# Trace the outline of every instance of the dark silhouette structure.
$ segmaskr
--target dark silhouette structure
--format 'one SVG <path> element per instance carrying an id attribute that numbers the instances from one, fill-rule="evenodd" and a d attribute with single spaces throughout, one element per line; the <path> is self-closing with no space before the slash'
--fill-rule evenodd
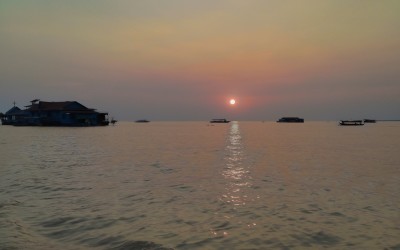
<path id="1" fill-rule="evenodd" d="M 26 126 L 109 126 L 108 113 L 102 112 L 98 112 L 94 109 L 88 108 L 76 101 L 52 102 L 47 102 L 36 99 L 31 101 L 31 105 L 25 106 L 27 109 L 21 109 L 15 105 L 1 117 L 2 125 Z"/>
<path id="2" fill-rule="evenodd" d="M 303 118 L 293 117 L 284 117 L 280 118 L 277 122 L 282 123 L 304 123 L 304 119 Z"/>

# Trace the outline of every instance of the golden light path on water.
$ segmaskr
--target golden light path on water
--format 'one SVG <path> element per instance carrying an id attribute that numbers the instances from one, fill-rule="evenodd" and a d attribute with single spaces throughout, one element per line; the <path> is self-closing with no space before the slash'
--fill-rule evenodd
<path id="1" fill-rule="evenodd" d="M 246 163 L 246 156 L 242 140 L 242 136 L 240 130 L 239 122 L 233 121 L 230 126 L 225 148 L 224 163 L 224 167 L 222 171 L 222 177 L 225 181 L 225 192 L 220 196 L 220 201 L 226 204 L 226 210 L 223 216 L 233 227 L 240 227 L 251 228 L 257 225 L 256 221 L 250 221 L 238 215 L 247 210 L 246 206 L 250 202 L 260 198 L 260 196 L 252 194 L 253 179 L 250 173 L 251 167 L 250 165 Z M 226 237 L 230 235 L 230 231 L 226 229 L 222 232 L 217 230 L 211 230 L 214 235 L 221 235 Z"/>
<path id="2" fill-rule="evenodd" d="M 244 164 L 243 161 L 245 157 L 243 150 L 242 139 L 240 132 L 239 126 L 238 122 L 232 122 L 229 133 L 228 142 L 225 149 L 226 153 L 225 158 L 225 168 L 223 172 L 224 179 L 233 180 L 229 184 L 228 193 L 226 196 L 231 200 L 227 200 L 236 206 L 239 205 L 245 205 L 245 201 L 239 195 L 241 188 L 250 186 L 251 184 L 249 175 L 249 171 Z"/>

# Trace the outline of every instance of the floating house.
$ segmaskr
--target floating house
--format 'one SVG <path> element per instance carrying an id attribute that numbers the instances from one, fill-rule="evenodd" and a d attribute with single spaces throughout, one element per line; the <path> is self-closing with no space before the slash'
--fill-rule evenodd
<path id="1" fill-rule="evenodd" d="M 52 102 L 47 102 L 36 99 L 31 101 L 31 105 L 25 106 L 26 109 L 21 109 L 15 106 L 13 107 L 2 116 L 1 119 L 3 125 L 26 126 L 106 126 L 109 124 L 108 113 L 102 112 L 98 112 L 94 109 L 88 108 L 76 101 Z"/>

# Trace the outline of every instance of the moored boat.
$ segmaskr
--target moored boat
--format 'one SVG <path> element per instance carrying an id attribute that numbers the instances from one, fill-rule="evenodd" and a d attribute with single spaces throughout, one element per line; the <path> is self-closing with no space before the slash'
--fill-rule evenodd
<path id="1" fill-rule="evenodd" d="M 361 120 L 341 120 L 339 123 L 339 125 L 344 126 L 360 126 L 364 125 L 363 121 Z"/>
<path id="2" fill-rule="evenodd" d="M 118 121 L 116 119 L 112 118 L 110 121 L 111 124 L 114 125 L 116 125 L 114 124 Z"/>
<path id="3" fill-rule="evenodd" d="M 277 122 L 282 123 L 304 123 L 304 119 L 303 118 L 295 117 L 284 117 L 280 118 Z"/>
<path id="4" fill-rule="evenodd" d="M 212 123 L 228 123 L 231 122 L 225 119 L 213 119 L 209 122 Z"/>

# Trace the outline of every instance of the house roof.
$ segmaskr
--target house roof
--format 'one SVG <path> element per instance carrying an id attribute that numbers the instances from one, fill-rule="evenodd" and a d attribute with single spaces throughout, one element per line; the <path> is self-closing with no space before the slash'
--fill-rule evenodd
<path id="1" fill-rule="evenodd" d="M 50 102 L 38 101 L 40 102 L 27 106 L 29 111 L 80 111 L 94 111 L 94 109 L 90 109 L 79 103 L 75 101 L 55 102 Z"/>
<path id="2" fill-rule="evenodd" d="M 22 110 L 16 106 L 15 106 L 13 107 L 4 114 L 7 115 L 12 115 L 20 112 Z"/>

